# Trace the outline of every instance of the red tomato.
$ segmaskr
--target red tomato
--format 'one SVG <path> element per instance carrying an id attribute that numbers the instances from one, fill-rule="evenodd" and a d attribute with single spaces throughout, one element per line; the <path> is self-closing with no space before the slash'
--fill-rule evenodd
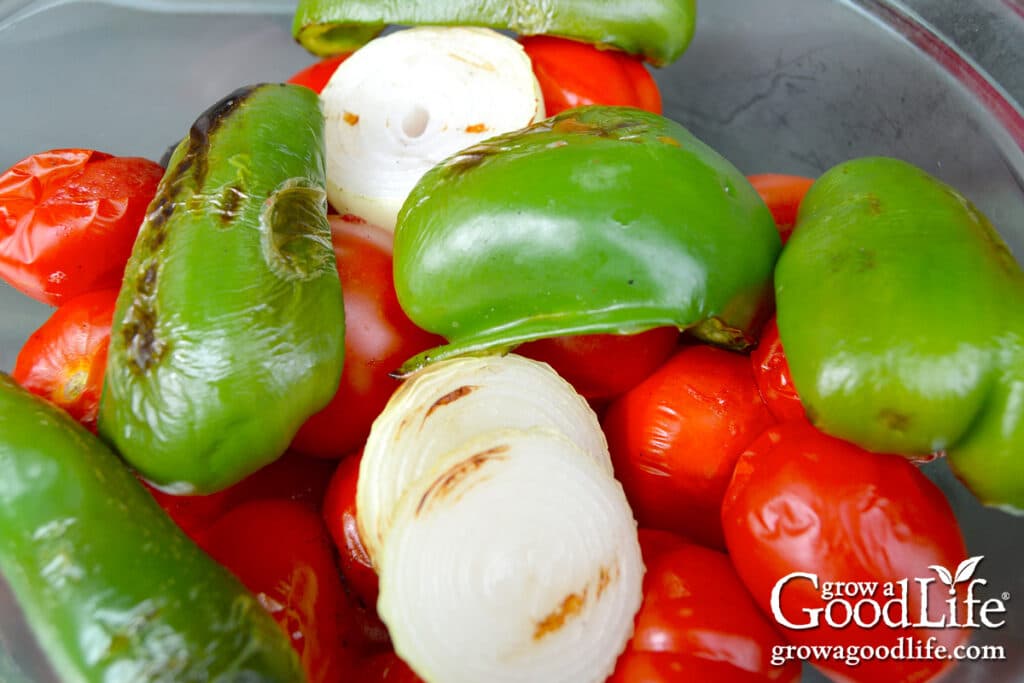
<path id="1" fill-rule="evenodd" d="M 362 453 L 344 458 L 335 471 L 328 488 L 323 507 L 324 519 L 339 552 L 341 569 L 346 582 L 364 604 L 370 608 L 376 607 L 379 587 L 378 577 L 361 539 L 357 525 L 356 498 L 359 469 Z"/>
<path id="2" fill-rule="evenodd" d="M 369 432 L 370 426 L 400 383 L 388 375 L 415 354 L 444 343 L 444 339 L 428 333 L 415 326 L 401 309 L 394 288 L 392 276 L 392 233 L 354 218 L 331 216 L 332 235 L 344 299 L 345 317 L 345 363 L 338 392 L 325 408 L 308 419 L 298 432 L 292 444 L 293 450 L 321 457 L 340 457 L 361 448 Z"/>
<path id="3" fill-rule="evenodd" d="M 516 349 L 516 353 L 550 364 L 559 374 L 573 385 L 580 394 L 589 399 L 611 398 L 631 389 L 656 370 L 676 349 L 679 333 L 675 327 L 663 327 L 632 335 L 597 334 L 556 337 L 526 343 Z"/>
<path id="4" fill-rule="evenodd" d="M 646 568 L 643 603 L 635 619 L 636 630 L 609 683 L 688 683 L 692 681 L 714 681 L 718 683 L 743 683 L 796 682 L 800 675 L 800 663 L 792 661 L 782 666 L 774 666 L 771 661 L 773 647 L 784 644 L 782 636 L 762 614 L 747 592 L 725 554 L 695 545 L 667 532 L 640 530 L 639 537 Z"/>
<path id="5" fill-rule="evenodd" d="M 236 508 L 216 522 L 204 535 L 202 545 L 211 556 L 230 570 L 253 592 L 289 637 L 302 662 L 310 683 L 337 683 L 348 680 L 363 644 L 338 574 L 329 538 L 318 513 L 301 503 L 279 500 L 252 501 Z"/>
<path id="6" fill-rule="evenodd" d="M 118 293 L 118 289 L 108 289 L 79 296 L 62 305 L 25 343 L 18 356 L 11 376 L 29 391 L 54 403 L 95 433 L 99 400 L 102 392 L 112 320 Z"/>
<path id="7" fill-rule="evenodd" d="M 773 316 L 763 328 L 757 348 L 750 354 L 754 376 L 763 399 L 774 416 L 781 421 L 805 418 L 805 412 L 791 376 L 788 363 L 781 344 L 776 318 Z"/>
<path id="8" fill-rule="evenodd" d="M 616 50 L 601 50 L 592 45 L 572 40 L 548 36 L 531 36 L 520 39 L 527 54 L 532 61 L 534 72 L 541 86 L 547 115 L 551 116 L 570 108 L 593 104 L 630 106 L 662 114 L 661 96 L 656 83 L 644 66 L 641 59 Z"/>
<path id="9" fill-rule="evenodd" d="M 305 86 L 317 93 L 321 93 L 340 64 L 350 57 L 349 53 L 327 58 L 313 64 L 293 75 L 287 82 Z"/>
<path id="10" fill-rule="evenodd" d="M 640 526 L 671 531 L 713 547 L 724 547 L 720 521 L 720 506 L 737 458 L 750 441 L 774 421 L 760 396 L 750 368 L 749 360 L 744 356 L 708 346 L 684 347 L 645 381 L 616 400 L 608 409 L 603 422 L 617 478 L 621 481 Z"/>
<path id="11" fill-rule="evenodd" d="M 814 182 L 813 179 L 797 176 L 773 174 L 749 175 L 750 181 L 758 192 L 772 213 L 784 243 L 788 240 L 796 223 L 799 207 L 803 198 Z"/>
<path id="12" fill-rule="evenodd" d="M 766 615 L 772 613 L 772 593 L 778 582 L 796 571 L 815 575 L 820 586 L 813 588 L 813 579 L 804 577 L 784 583 L 778 601 L 783 635 L 794 645 L 866 646 L 898 646 L 900 637 L 935 638 L 937 644 L 952 648 L 966 641 L 966 629 L 892 628 L 883 622 L 870 629 L 876 614 L 871 604 L 862 607 L 862 623 L 833 629 L 821 615 L 820 626 L 798 631 L 786 625 L 811 625 L 813 617 L 802 610 L 824 608 L 836 602 L 822 597 L 826 582 L 877 582 L 867 595 L 884 604 L 894 597 L 884 595 L 884 583 L 909 580 L 909 613 L 914 621 L 922 608 L 915 579 L 936 578 L 932 564 L 955 570 L 967 555 L 959 526 L 942 492 L 913 465 L 901 456 L 872 453 L 818 431 L 805 421 L 794 421 L 772 427 L 751 444 L 738 463 L 721 512 L 729 553 L 742 580 Z M 865 659 L 855 666 L 828 659 L 812 662 L 836 681 L 905 683 L 930 680 L 953 663 L 941 660 Z M 929 618 L 936 619 L 946 610 L 947 588 L 936 580 L 928 589 Z M 848 616 L 848 608 L 837 602 L 831 609 L 838 624 Z M 848 604 L 860 603 L 861 597 L 848 599 Z M 898 619 L 899 607 L 891 612 Z"/>
<path id="13" fill-rule="evenodd" d="M 137 233 L 163 173 L 159 165 L 146 159 L 113 157 L 97 151 L 78 149 L 60 149 L 34 155 L 19 162 L 0 176 L 0 276 L 22 292 L 42 302 L 56 306 L 76 296 L 101 289 L 118 288 Z"/>
<path id="14" fill-rule="evenodd" d="M 376 655 L 364 660 L 359 670 L 359 675 L 354 679 L 362 683 L 422 683 L 422 681 L 393 651 Z"/>

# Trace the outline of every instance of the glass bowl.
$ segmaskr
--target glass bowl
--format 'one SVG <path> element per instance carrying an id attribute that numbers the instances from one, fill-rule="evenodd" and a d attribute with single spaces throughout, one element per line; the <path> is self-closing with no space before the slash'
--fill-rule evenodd
<path id="1" fill-rule="evenodd" d="M 777 172 L 815 176 L 836 163 L 857 156 L 882 154 L 908 159 L 961 190 L 991 218 L 1019 260 L 1024 259 L 1024 5 L 1020 0 L 703 0 L 695 43 L 677 64 L 656 73 L 665 100 L 665 111 L 748 173 Z M 58 147 L 89 147 L 116 154 L 157 158 L 184 133 L 200 111 L 242 83 L 283 80 L 313 60 L 289 38 L 292 3 L 285 0 L 164 0 L 101 2 L 0 0 L 0 81 L 5 135 L 0 140 L 0 167 L 5 168 L 31 153 Z M 978 571 L 995 590 L 1010 593 L 1006 626 L 976 633 L 974 643 L 1004 645 L 1007 661 L 961 663 L 946 680 L 957 683 L 1024 681 L 1024 605 L 1024 519 L 980 506 L 939 461 L 926 469 L 948 496 L 962 524 L 971 555 L 986 556 Z M 53 681 L 0 580 L 0 681 Z M 23 341 L 51 313 L 0 282 L 0 369 L 9 370 Z M 804 681 L 825 680 L 810 667 L 805 667 Z"/>

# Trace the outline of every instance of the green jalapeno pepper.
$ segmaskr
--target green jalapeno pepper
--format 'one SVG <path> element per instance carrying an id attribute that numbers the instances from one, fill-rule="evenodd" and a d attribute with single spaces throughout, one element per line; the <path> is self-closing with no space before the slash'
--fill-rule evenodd
<path id="1" fill-rule="evenodd" d="M 1024 274 L 987 219 L 959 193 L 919 169 L 896 159 L 868 158 L 844 163 L 822 176 L 804 199 L 795 233 L 780 258 L 775 280 L 780 335 L 797 389 L 811 420 L 825 431 L 877 451 L 924 454 L 946 448 L 955 471 L 984 502 L 1024 508 Z"/>
<path id="2" fill-rule="evenodd" d="M 642 3 L 600 0 L 415 0 L 404 2 L 381 2 L 377 0 L 300 0 L 294 19 L 293 34 L 302 45 L 315 54 L 325 56 L 353 51 L 373 38 L 389 24 L 412 25 L 451 25 L 478 26 L 509 30 L 525 35 L 549 34 L 613 47 L 642 56 L 656 65 L 670 64 L 684 52 L 695 34 L 696 0 L 649 0 Z"/>
<path id="3" fill-rule="evenodd" d="M 99 431 L 146 479 L 174 491 L 207 493 L 226 487 L 280 456 L 305 419 L 328 403 L 337 388 L 342 366 L 344 327 L 342 299 L 326 214 L 322 133 L 323 121 L 316 94 L 300 86 L 274 84 L 240 89 L 204 113 L 175 151 L 136 242 L 116 308 L 99 419 Z"/>
<path id="4" fill-rule="evenodd" d="M 589 107 L 572 110 L 520 131 L 497 137 L 463 151 L 428 172 L 414 189 L 400 213 L 395 238 L 395 287 L 404 310 L 420 327 L 445 336 L 451 344 L 415 357 L 402 370 L 453 355 L 504 349 L 529 340 L 569 334 L 637 332 L 657 326 L 692 327 L 700 337 L 741 348 L 750 340 L 748 333 L 770 301 L 772 268 L 782 246 L 769 211 L 744 176 L 731 164 L 676 123 L 655 114 L 627 108 Z"/>
<path id="5" fill-rule="evenodd" d="M 114 453 L 62 411 L 22 389 L 9 377 L 0 373 L 0 572 L 9 584 L 29 626 L 61 681 L 91 683 L 294 683 L 306 679 L 288 639 L 258 601 L 228 571 L 214 562 L 177 528 Z"/>

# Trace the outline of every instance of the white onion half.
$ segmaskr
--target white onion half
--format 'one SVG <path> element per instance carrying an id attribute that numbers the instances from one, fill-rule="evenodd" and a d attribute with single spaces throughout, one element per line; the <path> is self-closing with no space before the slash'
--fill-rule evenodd
<path id="1" fill-rule="evenodd" d="M 397 214 L 409 192 L 426 171 L 456 152 L 498 134 L 516 130 L 545 117 L 542 95 L 528 56 L 517 41 L 489 29 L 462 27 L 416 27 L 375 39 L 357 51 L 338 68 L 321 94 L 326 123 L 325 131 L 328 199 L 339 212 L 353 214 L 394 230 Z"/>
<path id="2" fill-rule="evenodd" d="M 495 429 L 526 429 L 545 427 L 557 430 L 583 450 L 609 477 L 614 476 L 607 443 L 595 413 L 574 388 L 545 363 L 510 354 L 502 356 L 464 357 L 436 363 L 412 376 L 397 390 L 374 423 L 364 449 L 357 492 L 357 504 L 360 533 L 370 557 L 374 559 L 389 530 L 396 505 L 406 489 L 432 468 L 437 459 L 469 440 Z"/>
<path id="3" fill-rule="evenodd" d="M 410 487 L 402 499 L 380 558 L 381 591 L 377 609 L 390 631 L 397 653 L 428 683 L 602 683 L 610 673 L 633 631 L 633 618 L 641 603 L 643 568 L 634 519 L 620 484 L 573 443 L 551 429 L 493 431 L 436 460 L 430 473 Z"/>

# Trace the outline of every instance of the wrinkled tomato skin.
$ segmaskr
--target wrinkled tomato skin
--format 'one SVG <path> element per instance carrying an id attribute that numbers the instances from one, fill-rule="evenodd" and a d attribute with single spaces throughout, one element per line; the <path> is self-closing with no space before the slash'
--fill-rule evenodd
<path id="1" fill-rule="evenodd" d="M 118 293 L 118 289 L 107 289 L 76 297 L 59 307 L 43 325 L 30 336 L 20 351 L 11 376 L 29 391 L 52 402 L 95 433 L 99 402 L 102 391 L 113 316 Z"/>
<path id="2" fill-rule="evenodd" d="M 774 421 L 758 392 L 747 357 L 707 345 L 685 347 L 642 383 L 617 399 L 605 413 L 603 425 L 607 436 L 616 476 L 621 482 L 641 527 L 670 531 L 714 548 L 724 548 L 719 509 L 737 458 L 750 441 Z"/>
<path id="3" fill-rule="evenodd" d="M 364 647 L 359 630 L 340 579 L 327 532 L 318 513 L 304 504 L 284 500 L 262 500 L 242 504 L 221 518 L 202 535 L 200 545 L 216 560 L 234 573 L 259 600 L 289 637 L 302 662 L 310 683 L 339 683 L 348 680 Z"/>
<path id="4" fill-rule="evenodd" d="M 593 104 L 637 107 L 658 114 L 662 113 L 661 95 L 655 82 L 639 58 L 612 49 L 602 50 L 587 43 L 550 36 L 521 37 L 521 43 L 532 62 L 535 75 L 541 87 L 547 115 L 552 116 L 567 109 Z"/>
<path id="5" fill-rule="evenodd" d="M 909 461 L 897 455 L 872 453 L 822 433 L 805 421 L 792 421 L 771 427 L 748 447 L 738 462 L 723 505 L 722 518 L 729 553 L 741 579 L 765 614 L 771 614 L 771 595 L 777 582 L 797 571 L 819 576 L 819 589 L 803 578 L 787 583 L 781 591 L 779 605 L 782 616 L 793 624 L 810 623 L 806 610 L 826 606 L 819 591 L 824 582 L 893 582 L 937 577 L 930 565 L 938 565 L 954 571 L 967 556 L 962 534 L 944 494 Z M 780 623 L 781 634 L 793 645 L 865 646 L 897 646 L 900 637 L 931 638 L 951 649 L 965 642 L 969 630 L 954 628 L 937 629 L 848 626 L 834 629 L 823 622 L 820 627 L 797 631 Z M 870 659 L 851 667 L 834 660 L 812 662 L 836 681 L 910 683 L 931 680 L 953 664 L 949 661 L 929 660 Z M 947 589 L 937 580 L 928 587 L 929 617 L 936 620 L 946 611 Z M 909 591 L 909 611 L 912 621 L 921 612 L 919 592 Z M 959 609 L 958 619 L 962 624 L 966 615 Z"/>
<path id="6" fill-rule="evenodd" d="M 784 421 L 805 418 L 805 413 L 799 394 L 794 386 L 788 363 L 780 339 L 776 319 L 774 315 L 765 325 L 761 333 L 758 347 L 751 353 L 751 361 L 755 379 L 762 397 L 768 408 L 778 421 Z"/>
<path id="7" fill-rule="evenodd" d="M 814 182 L 814 179 L 799 176 L 776 174 L 749 175 L 748 179 L 771 211 L 782 240 L 783 244 L 787 242 L 796 224 L 800 206 L 804 197 Z"/>
<path id="8" fill-rule="evenodd" d="M 322 92 L 338 67 L 349 57 L 349 53 L 323 59 L 301 70 L 288 79 L 288 83 L 305 86 L 318 94 Z"/>
<path id="9" fill-rule="evenodd" d="M 341 570 L 347 584 L 366 607 L 375 608 L 379 590 L 378 577 L 359 534 L 357 519 L 356 498 L 359 468 L 362 454 L 358 453 L 345 458 L 340 462 L 331 479 L 323 506 L 323 516 L 339 553 Z"/>
<path id="10" fill-rule="evenodd" d="M 118 157 L 87 149 L 59 149 L 37 154 L 22 160 L 0 175 L 0 277 L 33 299 L 56 307 L 74 297 L 102 289 L 118 288 L 137 233 L 163 173 L 159 165 L 146 159 Z"/>
<path id="11" fill-rule="evenodd" d="M 547 363 L 585 398 L 598 401 L 615 397 L 636 386 L 663 364 L 677 347 L 679 333 L 676 328 L 662 327 L 631 335 L 599 334 L 554 337 L 526 343 L 516 349 L 517 354 Z"/>
<path id="12" fill-rule="evenodd" d="M 330 403 L 304 423 L 293 440 L 292 450 L 318 457 L 339 458 L 361 448 L 369 433 L 370 426 L 400 383 L 389 375 L 416 353 L 444 343 L 443 339 L 422 330 L 412 323 L 401 309 L 392 279 L 392 234 L 386 229 L 366 223 L 357 218 L 332 216 L 330 220 L 337 264 L 343 292 L 345 315 L 345 363 L 338 391 Z"/>
<path id="13" fill-rule="evenodd" d="M 195 539 L 214 522 L 233 508 L 251 501 L 273 499 L 292 501 L 306 506 L 314 510 L 319 510 L 334 468 L 332 462 L 288 453 L 231 487 L 214 494 L 199 496 L 179 496 L 167 494 L 146 485 L 156 501 L 186 534 Z"/>
<path id="14" fill-rule="evenodd" d="M 801 667 L 797 661 L 775 666 L 771 663 L 772 649 L 786 641 L 760 611 L 743 586 L 728 557 L 724 553 L 699 546 L 667 532 L 640 529 L 639 537 L 646 569 L 643 602 L 635 620 L 635 632 L 608 683 L 671 683 L 687 681 L 714 681 L 718 683 L 794 683 L 799 679 Z"/>

